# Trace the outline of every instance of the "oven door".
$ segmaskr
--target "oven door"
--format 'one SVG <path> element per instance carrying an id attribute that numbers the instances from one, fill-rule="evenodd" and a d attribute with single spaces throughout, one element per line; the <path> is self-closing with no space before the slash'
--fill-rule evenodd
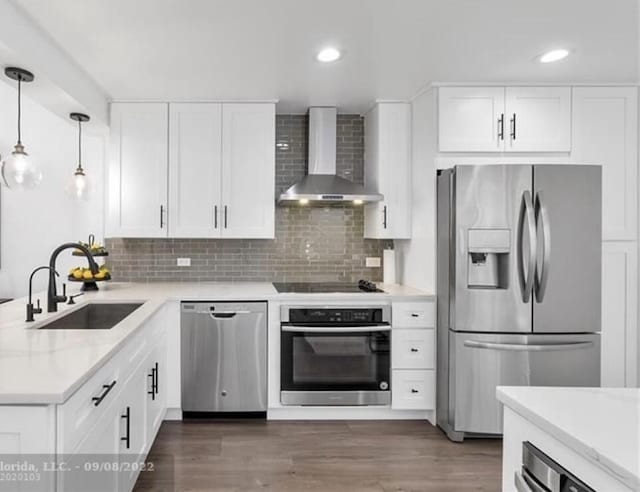
<path id="1" fill-rule="evenodd" d="M 386 324 L 371 326 L 302 326 L 285 323 L 282 327 L 281 338 L 281 402 L 285 405 L 386 405 L 390 403 L 390 326 Z"/>

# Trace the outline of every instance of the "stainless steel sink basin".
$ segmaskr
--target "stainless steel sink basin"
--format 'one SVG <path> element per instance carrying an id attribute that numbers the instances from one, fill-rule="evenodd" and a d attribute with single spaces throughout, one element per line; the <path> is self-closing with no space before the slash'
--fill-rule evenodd
<path id="1" fill-rule="evenodd" d="M 91 330 L 103 330 L 110 329 L 132 313 L 142 305 L 142 303 L 88 303 L 79 309 L 64 316 L 39 327 L 39 329 Z"/>

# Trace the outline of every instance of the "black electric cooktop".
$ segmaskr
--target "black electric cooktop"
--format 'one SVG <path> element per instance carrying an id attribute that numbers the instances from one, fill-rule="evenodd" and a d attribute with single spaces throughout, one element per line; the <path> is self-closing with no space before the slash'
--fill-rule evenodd
<path id="1" fill-rule="evenodd" d="M 357 283 L 327 282 L 274 282 L 273 284 L 278 293 L 373 293 L 383 293 L 384 291 L 380 289 L 372 282 L 361 280 Z"/>

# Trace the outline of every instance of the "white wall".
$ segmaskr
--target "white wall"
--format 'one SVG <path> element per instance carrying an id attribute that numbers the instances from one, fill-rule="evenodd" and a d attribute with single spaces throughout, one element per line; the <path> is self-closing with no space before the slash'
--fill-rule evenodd
<path id="1" fill-rule="evenodd" d="M 394 240 L 398 264 L 397 271 L 401 273 L 398 282 L 435 293 L 436 251 L 436 219 L 435 215 L 436 195 L 436 159 L 437 147 L 436 90 L 429 90 L 416 98 L 412 104 L 412 240 Z"/>
<path id="2" fill-rule="evenodd" d="M 54 115 L 25 96 L 29 91 L 28 84 L 23 91 L 23 110 L 22 139 L 28 153 L 40 165 L 44 175 L 42 184 L 34 190 L 28 191 L 7 190 L 3 185 L 0 189 L 0 297 L 17 297 L 27 294 L 29 274 L 35 267 L 48 264 L 50 253 L 59 244 L 69 241 L 85 240 L 90 232 L 102 239 L 103 233 L 103 185 L 104 137 L 88 137 L 84 139 L 83 152 L 83 162 L 89 175 L 93 180 L 95 195 L 89 202 L 75 202 L 65 194 L 65 188 L 77 164 L 77 125 L 64 115 Z M 11 152 L 16 138 L 16 87 L 2 82 L 0 86 L 0 154 L 5 156 Z M 66 252 L 60 255 L 58 270 L 64 278 L 73 265 L 86 265 L 86 261 L 80 258 L 73 258 Z M 38 290 L 45 290 L 47 274 L 41 271 L 35 284 Z M 67 286 L 77 291 L 79 283 Z M 69 112 L 79 109 L 70 106 Z"/>

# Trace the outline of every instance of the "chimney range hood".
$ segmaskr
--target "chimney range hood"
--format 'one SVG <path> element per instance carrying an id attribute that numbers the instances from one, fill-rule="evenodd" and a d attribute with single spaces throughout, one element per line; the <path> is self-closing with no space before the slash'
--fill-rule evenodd
<path id="1" fill-rule="evenodd" d="M 369 191 L 362 186 L 336 175 L 337 108 L 333 107 L 310 107 L 309 112 L 308 175 L 281 194 L 278 201 L 284 204 L 293 202 L 304 203 L 348 202 L 357 203 L 379 201 L 383 200 L 383 195 Z"/>

